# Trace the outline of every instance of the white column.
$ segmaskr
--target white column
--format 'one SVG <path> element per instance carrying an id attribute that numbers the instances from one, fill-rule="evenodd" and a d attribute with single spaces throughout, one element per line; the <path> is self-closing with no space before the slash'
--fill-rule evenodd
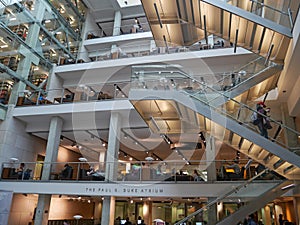
<path id="1" fill-rule="evenodd" d="M 60 143 L 60 139 L 63 122 L 63 120 L 59 117 L 52 117 L 50 124 L 48 138 L 46 150 L 46 155 L 45 157 L 43 171 L 42 176 L 42 180 L 48 180 L 50 176 L 51 172 L 51 162 L 56 162 L 57 158 L 59 145 Z"/>
<path id="2" fill-rule="evenodd" d="M 110 120 L 108 143 L 106 159 L 106 169 L 105 173 L 106 177 L 106 180 L 111 181 L 116 181 L 117 177 L 118 169 L 118 155 L 120 142 L 119 144 L 121 118 L 120 114 L 116 112 L 112 112 Z"/>
<path id="3" fill-rule="evenodd" d="M 115 13 L 114 24 L 113 32 L 113 36 L 117 36 L 120 35 L 121 21 L 122 18 L 121 13 L 120 11 L 116 11 Z"/>
<path id="4" fill-rule="evenodd" d="M 206 148 L 206 152 L 205 150 L 207 162 L 208 164 L 207 169 L 207 173 L 208 181 L 215 181 L 216 179 L 216 164 L 215 159 L 216 155 L 215 142 L 215 138 L 212 136 L 207 136 L 206 139 L 207 140 L 206 143 L 207 143 Z"/>
<path id="5" fill-rule="evenodd" d="M 296 218 L 295 217 L 296 223 L 300 224 L 300 197 L 294 197 L 293 200 L 294 210 L 294 214 Z"/>
<path id="6" fill-rule="evenodd" d="M 216 155 L 215 138 L 212 136 L 207 136 L 206 138 L 207 142 L 206 149 L 206 158 L 209 164 L 207 168 L 207 175 L 208 181 L 216 181 L 216 164 L 215 159 Z M 213 225 L 216 224 L 217 220 L 217 208 L 216 204 L 215 204 L 210 207 L 209 207 L 207 211 L 208 215 L 208 223 L 209 225 Z M 208 198 L 208 202 L 212 201 L 215 199 L 213 198 Z"/>
<path id="7" fill-rule="evenodd" d="M 101 225 L 114 225 L 115 209 L 115 197 L 113 196 L 105 196 L 103 202 L 102 210 Z"/>
<path id="8" fill-rule="evenodd" d="M 284 124 L 288 127 L 294 130 L 296 130 L 296 125 L 294 119 L 289 115 L 288 108 L 286 103 L 282 103 L 280 104 L 282 117 L 283 124 Z M 284 129 L 284 136 L 286 140 L 285 140 L 289 147 L 295 147 L 298 145 L 297 140 L 298 142 L 298 138 L 297 134 L 293 133 L 286 129 Z"/>
<path id="9" fill-rule="evenodd" d="M 38 198 L 38 202 L 35 217 L 34 224 L 43 225 L 47 225 L 48 223 L 49 211 L 51 199 L 51 195 L 40 194 Z"/>

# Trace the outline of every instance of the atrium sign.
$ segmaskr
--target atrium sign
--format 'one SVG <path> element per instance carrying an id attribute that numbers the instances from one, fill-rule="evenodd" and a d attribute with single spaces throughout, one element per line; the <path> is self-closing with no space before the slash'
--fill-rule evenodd
<path id="1" fill-rule="evenodd" d="M 98 187 L 89 185 L 85 187 L 85 191 L 83 191 L 87 194 L 107 195 L 112 195 L 116 196 L 120 195 L 123 196 L 127 194 L 140 196 L 144 196 L 148 197 L 149 195 L 153 196 L 157 195 L 158 196 L 164 194 L 164 188 L 160 187 L 155 188 L 155 187 L 136 186 L 132 187 L 123 187 L 125 186 L 117 187 L 107 187 L 100 185 L 102 186 Z"/>

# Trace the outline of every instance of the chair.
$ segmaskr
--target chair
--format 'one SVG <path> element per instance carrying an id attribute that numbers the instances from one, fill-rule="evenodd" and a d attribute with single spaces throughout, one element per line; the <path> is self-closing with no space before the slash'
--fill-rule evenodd
<path id="1" fill-rule="evenodd" d="M 32 170 L 30 169 L 26 169 L 25 173 L 24 171 L 23 179 L 25 180 L 29 180 L 29 179 L 31 175 Z"/>
<path id="2" fill-rule="evenodd" d="M 70 166 L 68 166 L 61 172 L 60 177 L 62 179 L 72 179 L 73 175 L 73 168 Z"/>

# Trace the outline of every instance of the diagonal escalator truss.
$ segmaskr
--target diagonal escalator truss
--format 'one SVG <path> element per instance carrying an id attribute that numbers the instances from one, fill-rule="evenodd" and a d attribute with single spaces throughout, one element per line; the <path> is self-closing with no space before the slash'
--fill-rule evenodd
<path id="1" fill-rule="evenodd" d="M 264 193 L 256 198 L 251 200 L 241 207 L 236 211 L 227 217 L 217 223 L 216 225 L 239 224 L 237 223 L 242 219 L 240 218 L 245 218 L 249 215 L 257 211 L 257 210 L 262 208 L 270 202 L 277 198 L 282 196 L 285 193 L 295 186 L 293 182 L 291 181 L 286 180 L 270 190 L 266 190 L 265 193 Z"/>

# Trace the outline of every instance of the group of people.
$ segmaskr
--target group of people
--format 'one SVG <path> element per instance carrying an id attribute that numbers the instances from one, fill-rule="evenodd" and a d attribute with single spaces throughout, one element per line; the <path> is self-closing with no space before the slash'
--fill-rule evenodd
<path id="1" fill-rule="evenodd" d="M 252 215 L 246 216 L 248 217 L 244 219 L 243 224 L 242 222 L 238 224 L 247 225 L 264 225 L 262 221 L 263 220 L 258 220 L 260 221 L 256 222 L 254 214 L 250 214 Z M 279 225 L 293 225 L 294 223 L 287 221 L 289 220 L 284 219 L 283 214 L 279 214 L 279 218 L 278 219 Z"/>

